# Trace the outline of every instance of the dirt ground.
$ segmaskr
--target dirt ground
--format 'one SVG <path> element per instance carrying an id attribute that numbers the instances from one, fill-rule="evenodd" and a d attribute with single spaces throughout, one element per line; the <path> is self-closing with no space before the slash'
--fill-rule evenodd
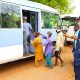
<path id="1" fill-rule="evenodd" d="M 39 67 L 35 67 L 34 62 L 34 57 L 32 58 L 22 60 L 6 64 L 2 65 L 0 65 L 0 80 L 74 80 L 74 70 L 72 64 L 73 59 L 73 55 L 71 51 L 71 48 L 69 46 L 65 46 L 63 52 L 62 50 L 61 56 L 64 62 L 64 66 L 62 68 L 60 65 L 60 61 L 58 65 L 58 66 L 53 67 L 53 69 L 50 69 L 46 67 L 44 67 L 44 64 L 40 64 L 40 65 Z M 54 64 L 54 57 L 52 60 Z"/>

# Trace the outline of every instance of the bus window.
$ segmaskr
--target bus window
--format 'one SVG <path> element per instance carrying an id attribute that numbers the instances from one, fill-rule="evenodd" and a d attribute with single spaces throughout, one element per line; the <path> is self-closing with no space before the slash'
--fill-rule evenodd
<path id="1" fill-rule="evenodd" d="M 21 21 L 20 16 L 20 7 L 16 5 L 14 5 L 7 3 L 0 3 L 1 4 L 0 7 L 1 5 L 0 10 L 0 27 L 3 28 L 20 28 L 21 27 L 21 23 L 20 19 Z M 2 19 L 1 20 L 1 18 L 2 18 Z"/>
<path id="2" fill-rule="evenodd" d="M 42 23 L 42 28 L 46 28 L 44 29 L 48 28 L 52 29 L 50 28 L 56 28 L 57 26 L 61 26 L 61 22 L 60 17 L 56 14 L 51 13 L 42 11 L 41 13 Z"/>

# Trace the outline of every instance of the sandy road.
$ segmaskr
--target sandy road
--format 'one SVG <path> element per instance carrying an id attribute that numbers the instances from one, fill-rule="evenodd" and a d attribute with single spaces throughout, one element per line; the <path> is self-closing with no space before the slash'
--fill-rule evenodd
<path id="1" fill-rule="evenodd" d="M 43 64 L 38 67 L 35 67 L 34 64 L 34 58 L 24 59 L 26 60 L 21 60 L 19 61 L 6 64 L 0 66 L 0 80 L 74 80 L 74 74 L 73 67 L 71 63 L 73 59 L 73 54 L 72 56 L 71 48 L 66 46 L 63 51 L 61 55 L 64 61 L 64 65 L 62 68 L 59 63 L 58 66 L 54 67 L 53 69 L 49 69 L 43 66 L 45 65 Z M 54 59 L 52 59 L 53 61 L 54 63 Z"/>

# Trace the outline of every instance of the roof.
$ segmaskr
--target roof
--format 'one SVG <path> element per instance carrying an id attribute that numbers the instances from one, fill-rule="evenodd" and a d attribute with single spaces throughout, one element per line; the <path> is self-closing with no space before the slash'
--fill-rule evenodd
<path id="1" fill-rule="evenodd" d="M 62 20 L 76 20 L 78 18 L 76 17 L 71 17 L 65 16 L 67 17 L 62 18 Z"/>
<path id="2" fill-rule="evenodd" d="M 34 2 L 26 0 L 2 0 L 0 1 L 12 3 L 25 6 L 34 7 L 32 8 L 36 7 L 35 8 L 44 10 L 51 11 L 57 14 L 59 14 L 56 10 L 46 5 Z"/>
<path id="3" fill-rule="evenodd" d="M 80 17 L 74 14 L 65 14 L 60 16 L 62 17 L 60 18 L 71 18 L 69 17 L 76 18 Z"/>

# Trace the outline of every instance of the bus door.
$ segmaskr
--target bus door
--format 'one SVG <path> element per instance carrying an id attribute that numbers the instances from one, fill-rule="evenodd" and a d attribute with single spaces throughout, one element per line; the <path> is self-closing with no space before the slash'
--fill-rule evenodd
<path id="1" fill-rule="evenodd" d="M 27 17 L 27 23 L 29 23 L 34 31 L 38 31 L 38 12 L 35 11 L 27 10 L 24 9 L 22 10 L 22 16 Z M 30 36 L 27 37 L 27 43 L 30 43 L 26 45 L 25 38 L 26 38 L 25 34 L 24 34 L 24 31 L 23 31 L 23 50 L 24 52 L 23 52 L 23 56 L 29 56 L 29 55 L 33 55 L 34 54 L 34 50 L 33 47 L 31 46 L 30 40 L 33 40 L 34 38 L 33 34 L 32 34 L 31 30 L 28 31 L 30 32 Z M 24 26 L 24 23 L 23 23 Z M 27 35 L 27 32 L 26 35 Z M 24 27 L 23 27 L 24 28 Z M 24 29 L 23 29 L 24 30 Z"/>
<path id="2" fill-rule="evenodd" d="M 32 26 L 32 27 L 35 32 L 38 31 L 38 12 L 31 12 L 30 17 L 30 22 Z"/>

